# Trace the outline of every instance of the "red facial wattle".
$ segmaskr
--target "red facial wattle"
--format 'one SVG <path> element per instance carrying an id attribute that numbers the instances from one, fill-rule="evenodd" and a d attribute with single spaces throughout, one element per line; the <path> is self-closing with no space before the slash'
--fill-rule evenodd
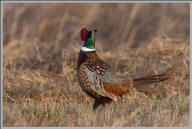
<path id="1" fill-rule="evenodd" d="M 82 41 L 85 41 L 87 36 L 87 29 L 86 28 L 82 28 L 80 32 L 80 36 Z"/>

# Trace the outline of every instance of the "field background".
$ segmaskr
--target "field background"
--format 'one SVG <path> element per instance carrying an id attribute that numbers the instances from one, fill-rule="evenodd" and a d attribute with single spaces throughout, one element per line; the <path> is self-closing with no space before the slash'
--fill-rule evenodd
<path id="1" fill-rule="evenodd" d="M 189 126 L 190 108 L 190 87 L 189 80 L 190 76 L 189 67 L 190 62 L 189 49 L 189 34 L 190 30 L 189 25 L 189 4 L 134 4 L 130 3 L 124 4 L 85 4 L 64 4 L 39 4 L 32 3 L 26 4 L 15 4 L 7 3 L 3 5 L 3 126 Z M 131 94 L 125 95 L 123 101 L 115 102 L 104 107 L 100 106 L 96 112 L 92 112 L 92 108 L 93 100 L 82 91 L 77 80 L 77 65 L 78 53 L 83 43 L 80 40 L 78 33 L 82 27 L 97 28 L 96 47 L 98 55 L 104 60 L 112 65 L 116 70 L 116 74 L 126 77 L 139 77 L 156 74 L 164 72 L 173 65 L 177 64 L 172 71 L 174 77 L 169 81 L 153 85 L 150 90 L 143 92 L 134 90 Z"/>

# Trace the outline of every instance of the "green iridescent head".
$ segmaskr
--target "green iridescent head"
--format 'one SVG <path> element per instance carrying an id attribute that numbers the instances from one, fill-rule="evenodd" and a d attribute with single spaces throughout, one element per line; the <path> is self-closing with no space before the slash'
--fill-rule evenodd
<path id="1" fill-rule="evenodd" d="M 84 41 L 84 43 L 83 48 L 89 50 L 94 50 L 95 48 L 95 33 L 97 32 L 96 28 L 95 30 L 87 30 L 86 28 L 82 28 L 84 29 L 81 29 L 80 36 L 82 41 Z"/>

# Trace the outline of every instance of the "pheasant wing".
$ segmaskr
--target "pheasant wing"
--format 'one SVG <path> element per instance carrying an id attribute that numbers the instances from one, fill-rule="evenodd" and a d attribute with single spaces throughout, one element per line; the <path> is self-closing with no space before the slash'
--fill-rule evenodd
<path id="1" fill-rule="evenodd" d="M 88 75 L 88 79 L 90 83 L 90 88 L 94 91 L 102 96 L 108 97 L 114 100 L 117 100 L 119 97 L 120 96 L 127 92 L 127 80 L 125 80 L 121 78 L 114 75 L 111 71 L 112 71 L 110 66 L 104 62 L 100 62 L 102 61 L 95 63 L 86 67 L 85 70 L 86 74 Z"/>

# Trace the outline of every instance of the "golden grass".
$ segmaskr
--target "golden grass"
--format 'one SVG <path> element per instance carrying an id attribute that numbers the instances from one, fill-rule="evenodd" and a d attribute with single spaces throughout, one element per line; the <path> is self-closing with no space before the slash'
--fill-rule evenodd
<path id="1" fill-rule="evenodd" d="M 189 126 L 190 108 L 190 87 L 189 80 L 190 76 L 189 69 L 190 60 L 189 53 L 189 4 L 80 4 L 60 4 L 4 4 L 4 24 L 3 71 L 3 126 Z M 125 95 L 123 101 L 115 102 L 104 107 L 100 106 L 96 112 L 92 112 L 93 100 L 83 92 L 78 84 L 76 68 L 79 50 L 82 44 L 77 33 L 85 25 L 92 28 L 96 27 L 100 30 L 97 35 L 96 46 L 98 55 L 107 62 L 113 65 L 116 70 L 116 74 L 125 77 L 140 77 L 164 72 L 174 64 L 177 66 L 173 71 L 173 77 L 171 81 L 156 84 L 151 86 L 152 90 L 150 94 L 141 92 L 134 90 L 131 94 Z M 110 18 L 107 22 L 106 18 Z"/>

